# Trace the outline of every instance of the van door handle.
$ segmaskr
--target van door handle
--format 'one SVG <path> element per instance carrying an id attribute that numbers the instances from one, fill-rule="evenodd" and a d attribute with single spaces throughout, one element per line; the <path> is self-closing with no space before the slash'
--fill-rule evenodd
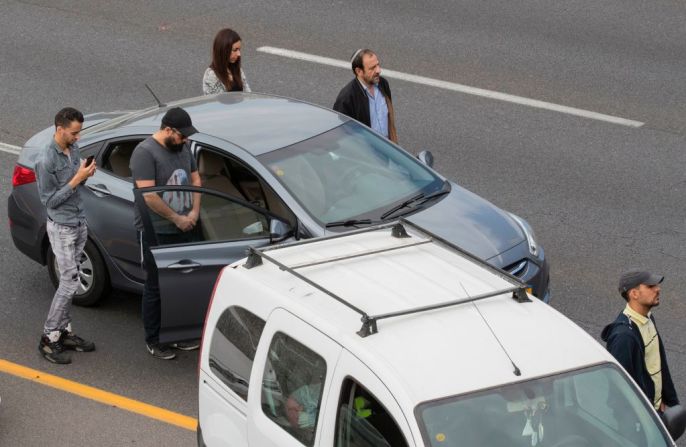
<path id="1" fill-rule="evenodd" d="M 86 184 L 87 187 L 91 190 L 97 193 L 99 193 L 103 195 L 111 195 L 111 193 L 107 187 L 105 185 L 101 184 L 93 184 L 95 185 L 90 184 Z"/>
<path id="2" fill-rule="evenodd" d="M 167 267 L 168 269 L 177 270 L 182 270 L 182 273 L 187 273 L 197 268 L 202 267 L 202 264 L 189 260 L 182 260 L 178 262 L 173 264 L 172 264 Z"/>

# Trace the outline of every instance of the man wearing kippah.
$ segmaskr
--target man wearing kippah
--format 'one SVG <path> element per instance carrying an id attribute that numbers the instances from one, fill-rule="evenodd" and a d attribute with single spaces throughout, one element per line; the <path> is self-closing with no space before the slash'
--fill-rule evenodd
<path id="1" fill-rule="evenodd" d="M 619 292 L 627 303 L 624 309 L 614 321 L 603 329 L 601 337 L 607 344 L 607 349 L 611 353 L 630 375 L 659 412 L 664 412 L 666 408 L 679 404 L 667 363 L 666 355 L 662 341 L 659 335 L 651 309 L 659 305 L 661 286 L 664 277 L 644 271 L 632 270 L 622 274 L 619 283 Z"/>
<path id="2" fill-rule="evenodd" d="M 397 134 L 395 126 L 394 112 L 389 84 L 387 80 L 380 76 L 381 72 L 380 64 L 377 55 L 370 49 L 359 49 L 351 56 L 351 65 L 355 78 L 340 90 L 333 107 L 334 110 L 357 120 L 394 142 L 398 142 Z"/>

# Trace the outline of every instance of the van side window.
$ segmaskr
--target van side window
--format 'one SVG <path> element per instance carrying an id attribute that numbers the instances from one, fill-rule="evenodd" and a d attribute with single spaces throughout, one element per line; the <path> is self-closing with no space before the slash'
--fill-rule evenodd
<path id="1" fill-rule="evenodd" d="M 256 350 L 264 327 L 265 321 L 248 311 L 238 306 L 231 306 L 222 313 L 212 334 L 209 356 L 209 365 L 211 370 L 219 379 L 244 400 L 247 400 L 249 380 Z"/>
<path id="2" fill-rule="evenodd" d="M 134 149 L 143 139 L 141 138 L 136 140 L 126 141 L 118 141 L 109 143 L 104 153 L 102 165 L 97 168 L 110 172 L 115 175 L 131 181 L 132 179 L 132 175 L 129 166 L 129 162 Z"/>
<path id="3" fill-rule="evenodd" d="M 283 333 L 277 332 L 274 336 L 269 349 L 262 386 L 262 407 L 265 415 L 303 444 L 311 447 L 314 443 L 326 371 L 326 362 L 322 357 L 299 342 Z"/>
<path id="4" fill-rule="evenodd" d="M 395 421 L 373 395 L 353 380 L 348 378 L 343 384 L 338 408 L 336 427 L 336 447 L 406 447 L 407 443 L 404 438 L 401 431 Z"/>

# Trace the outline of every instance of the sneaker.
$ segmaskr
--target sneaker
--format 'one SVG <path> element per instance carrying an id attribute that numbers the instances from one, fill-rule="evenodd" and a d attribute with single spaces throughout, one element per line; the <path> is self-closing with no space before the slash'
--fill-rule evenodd
<path id="1" fill-rule="evenodd" d="M 169 344 L 170 347 L 181 350 L 186 351 L 190 351 L 198 349 L 200 345 L 198 341 L 188 341 L 184 342 L 178 342 Z"/>
<path id="2" fill-rule="evenodd" d="M 151 344 L 146 344 L 148 351 L 153 357 L 166 360 L 170 360 L 176 357 L 176 354 L 170 350 L 168 346 L 157 343 L 153 343 Z"/>
<path id="3" fill-rule="evenodd" d="M 38 349 L 44 358 L 53 363 L 60 364 L 67 364 L 71 363 L 71 359 L 69 355 L 65 353 L 65 349 L 60 340 L 52 343 L 44 334 L 41 338 Z"/>
<path id="4" fill-rule="evenodd" d="M 95 350 L 95 346 L 93 342 L 85 340 L 73 333 L 67 331 L 63 331 L 61 335 L 60 341 L 66 350 L 71 350 L 81 352 L 90 352 Z"/>

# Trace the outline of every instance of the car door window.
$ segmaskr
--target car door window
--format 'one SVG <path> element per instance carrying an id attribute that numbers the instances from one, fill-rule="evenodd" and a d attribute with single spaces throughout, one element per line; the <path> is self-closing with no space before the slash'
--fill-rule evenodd
<path id="1" fill-rule="evenodd" d="M 103 154 L 101 165 L 99 169 L 109 172 L 117 176 L 132 181 L 131 171 L 129 167 L 129 162 L 135 147 L 145 138 L 141 138 L 130 140 L 115 141 L 108 144 Z"/>
<path id="2" fill-rule="evenodd" d="M 231 306 L 224 311 L 218 320 L 212 334 L 209 356 L 209 365 L 211 370 L 219 379 L 244 400 L 247 400 L 249 381 L 255 354 L 265 323 L 265 321 L 241 307 Z"/>
<path id="3" fill-rule="evenodd" d="M 145 224 L 147 219 L 152 233 L 156 236 L 157 246 L 222 241 L 232 241 L 269 238 L 269 219 L 265 212 L 250 204 L 212 191 L 186 186 L 166 186 L 138 190 L 143 198 L 145 212 L 141 214 Z M 187 216 L 199 200 L 199 218 L 193 227 L 181 227 L 171 220 L 162 216 L 164 210 L 171 209 L 176 216 Z"/>
<path id="4" fill-rule="evenodd" d="M 402 447 L 407 445 L 400 429 L 392 417 L 373 395 L 351 378 L 345 380 L 341 390 L 340 400 L 338 405 L 336 429 L 336 447 Z"/>
<path id="5" fill-rule="evenodd" d="M 282 332 L 277 332 L 272 339 L 269 349 L 262 385 L 262 408 L 265 415 L 280 427 L 306 446 L 313 446 L 319 416 L 326 370 L 326 362 L 322 357 L 304 345 Z"/>
<path id="6" fill-rule="evenodd" d="M 80 149 L 81 157 L 85 159 L 86 158 L 91 155 L 95 157 L 98 155 L 103 144 L 102 142 L 97 142 L 87 146 L 78 148 Z"/>
<path id="7" fill-rule="evenodd" d="M 267 209 L 292 225 L 295 223 L 295 216 L 282 200 L 266 182 L 244 163 L 234 157 L 227 156 L 219 151 L 211 149 L 198 145 L 198 171 L 200 175 L 203 187 L 214 189 L 249 202 L 259 207 Z"/>

